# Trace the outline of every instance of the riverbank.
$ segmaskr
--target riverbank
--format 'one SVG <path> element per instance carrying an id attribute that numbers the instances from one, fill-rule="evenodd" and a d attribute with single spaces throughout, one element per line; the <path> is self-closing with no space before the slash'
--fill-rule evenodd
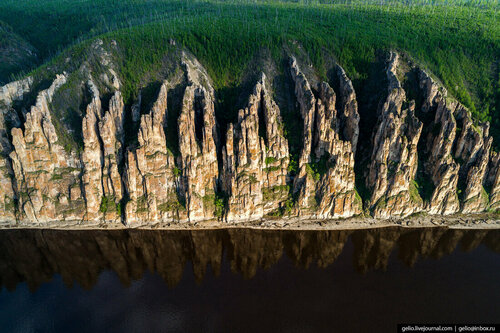
<path id="1" fill-rule="evenodd" d="M 442 216 L 421 215 L 404 218 L 377 219 L 373 218 L 359 217 L 346 219 L 324 220 L 295 218 L 264 219 L 241 222 L 225 222 L 216 220 L 192 222 L 161 222 L 126 225 L 119 222 L 90 222 L 74 221 L 39 223 L 0 222 L 0 230 L 13 229 L 43 229 L 66 230 L 108 230 L 131 229 L 158 230 L 195 230 L 241 228 L 271 230 L 340 230 L 381 228 L 397 226 L 410 228 L 429 227 L 447 227 L 453 229 L 500 229 L 500 218 L 498 214 L 487 213 L 483 214 Z"/>

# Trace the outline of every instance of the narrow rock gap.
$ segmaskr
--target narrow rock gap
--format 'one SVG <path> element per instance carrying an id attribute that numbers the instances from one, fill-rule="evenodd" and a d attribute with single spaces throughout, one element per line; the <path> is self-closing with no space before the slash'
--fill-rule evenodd
<path id="1" fill-rule="evenodd" d="M 356 92 L 356 96 L 358 104 L 358 111 L 360 116 L 359 129 L 359 138 L 355 158 L 355 178 L 356 188 L 364 203 L 369 201 L 371 196 L 371 192 L 366 185 L 367 172 L 371 161 L 372 145 L 372 136 L 378 121 L 377 113 L 387 96 L 387 84 L 385 53 L 381 51 L 377 56 L 376 60 L 370 65 L 370 73 L 367 79 L 353 79 L 353 85 Z"/>
<path id="2" fill-rule="evenodd" d="M 178 123 L 178 119 L 182 109 L 182 103 L 185 86 L 181 84 L 175 85 L 175 87 L 168 89 L 167 96 L 167 115 L 166 126 L 164 129 L 165 132 L 167 149 L 172 153 L 174 157 L 178 157 L 180 153 L 179 150 L 179 142 Z"/>
<path id="3" fill-rule="evenodd" d="M 104 181 L 105 181 L 103 176 L 104 174 L 104 167 L 105 169 L 104 162 L 105 157 L 104 154 L 104 143 L 102 139 L 99 127 L 100 118 L 98 118 L 95 123 L 95 129 L 94 129 L 97 135 L 96 134 L 99 144 L 100 155 L 101 163 L 101 188 L 103 192 L 101 200 L 105 197 L 104 190 L 105 186 Z M 103 113 L 102 107 L 101 105 L 101 110 L 98 111 L 101 113 L 101 118 Z M 102 100 L 101 98 L 101 102 L 102 104 Z"/>
<path id="4" fill-rule="evenodd" d="M 263 92 L 262 90 L 259 98 L 258 113 L 258 124 L 259 128 L 258 132 L 260 137 L 264 139 L 265 146 L 268 147 L 268 140 L 266 130 L 265 108 L 265 99 L 264 90 Z"/>
<path id="5" fill-rule="evenodd" d="M 113 95 L 113 93 L 109 92 L 107 92 L 103 94 L 100 94 L 101 106 L 100 118 L 102 118 L 107 111 L 109 111 L 109 109 L 110 101 Z"/>
<path id="6" fill-rule="evenodd" d="M 36 103 L 37 97 L 40 92 L 50 87 L 53 81 L 54 80 L 45 79 L 32 85 L 27 93 L 24 94 L 22 98 L 14 101 L 12 105 L 12 108 L 15 112 L 21 124 L 14 124 L 13 122 L 7 123 L 7 131 L 9 139 L 12 144 L 12 138 L 10 132 L 12 128 L 16 127 L 21 128 L 22 132 L 25 133 L 25 124 L 24 126 L 25 118 L 25 113 L 29 113 L 32 105 L 33 107 Z"/>
<path id="7" fill-rule="evenodd" d="M 203 145 L 204 120 L 205 98 L 203 91 L 199 91 L 202 89 L 196 89 L 195 93 L 194 102 L 194 115 L 195 135 L 197 143 L 202 153 Z"/>
<path id="8" fill-rule="evenodd" d="M 290 182 L 293 183 L 293 178 L 297 172 L 296 167 L 300 152 L 303 145 L 303 122 L 295 93 L 295 86 L 290 71 L 290 65 L 287 57 L 283 57 L 281 64 L 282 71 L 273 79 L 273 86 L 275 94 L 275 98 L 274 99 L 280 110 L 284 128 L 284 135 L 288 142 L 288 146 L 290 154 L 291 165 L 290 170 Z"/>
<path id="9" fill-rule="evenodd" d="M 422 89 L 420 88 L 419 75 L 419 69 L 415 68 L 407 73 L 407 79 L 403 87 L 408 97 L 407 99 L 413 99 L 415 102 L 415 115 L 423 124 L 422 132 L 417 145 L 418 162 L 415 180 L 418 185 L 418 191 L 425 204 L 426 203 L 430 202 L 435 186 L 431 175 L 427 169 L 425 164 L 429 159 L 429 154 L 426 146 L 428 142 L 429 135 L 433 130 L 431 127 L 436 110 L 436 106 L 425 112 L 422 111 L 424 96 Z"/>

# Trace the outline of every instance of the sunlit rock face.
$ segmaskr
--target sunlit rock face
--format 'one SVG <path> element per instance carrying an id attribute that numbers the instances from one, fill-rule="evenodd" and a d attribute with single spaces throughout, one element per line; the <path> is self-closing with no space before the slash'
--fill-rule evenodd
<path id="1" fill-rule="evenodd" d="M 350 217 L 362 213 L 362 203 L 355 189 L 354 164 L 354 156 L 359 130 L 357 125 L 359 118 L 352 90 L 346 87 L 353 88 L 343 72 L 340 68 L 342 94 L 339 101 L 341 112 L 337 111 L 336 102 L 337 95 L 327 82 L 318 83 L 316 87 L 312 87 L 305 75 L 301 71 L 296 59 L 291 57 L 290 62 L 291 77 L 295 85 L 295 93 L 303 122 L 303 144 L 298 163 L 298 173 L 294 180 L 293 191 L 298 198 L 296 208 L 299 216 L 321 218 Z M 345 128 L 341 129 L 341 124 L 345 124 Z"/>
<path id="2" fill-rule="evenodd" d="M 24 128 L 13 128 L 11 132 L 13 149 L 9 156 L 11 160 L 17 185 L 18 209 L 20 219 L 36 223 L 41 223 L 53 220 L 82 220 L 85 202 L 82 198 L 80 178 L 81 168 L 81 162 L 76 154 L 67 152 L 59 143 L 59 139 L 52 121 L 50 109 L 50 104 L 55 91 L 66 82 L 67 75 L 63 74 L 57 76 L 49 88 L 40 92 L 37 97 L 36 102 L 25 116 Z"/>
<path id="3" fill-rule="evenodd" d="M 172 153 L 167 149 L 165 133 L 167 110 L 167 90 L 168 84 L 165 80 L 161 86 L 158 96 L 150 112 L 141 116 L 138 137 L 138 147 L 127 151 L 125 179 L 125 184 L 129 199 L 126 206 L 126 222 L 130 224 L 138 223 L 142 221 L 153 221 L 169 220 L 179 215 L 180 208 L 170 209 L 178 206 L 176 187 L 175 162 Z"/>
<path id="4" fill-rule="evenodd" d="M 223 150 L 223 170 L 222 183 L 224 191 L 229 194 L 228 209 L 225 220 L 249 220 L 263 217 L 266 213 L 278 209 L 288 196 L 287 176 L 289 160 L 288 142 L 284 137 L 279 108 L 272 99 L 265 74 L 261 73 L 260 78 L 248 99 L 247 107 L 238 111 L 238 116 L 236 124 L 229 124 L 226 136 L 226 144 Z"/>
<path id="5" fill-rule="evenodd" d="M 367 181 L 367 186 L 372 192 L 370 203 L 375 217 L 406 216 L 423 209 L 423 202 L 419 195 L 414 183 L 418 165 L 418 157 L 417 146 L 422 130 L 422 124 L 415 115 L 415 107 L 414 102 L 403 108 L 403 104 L 406 100 L 406 95 L 396 75 L 399 58 L 398 54 L 393 52 L 390 56 L 387 70 L 388 90 L 387 97 L 378 115 L 378 121 L 373 138 L 373 148 Z"/>
<path id="6" fill-rule="evenodd" d="M 429 159 L 425 165 L 425 169 L 431 176 L 435 188 L 428 206 L 428 211 L 433 214 L 451 214 L 461 211 L 465 213 L 475 213 L 484 211 L 487 207 L 489 199 L 484 187 L 487 181 L 488 164 L 490 164 L 490 173 L 494 173 L 498 166 L 489 162 L 491 157 L 490 151 L 493 141 L 489 134 L 489 124 L 487 123 L 476 126 L 472 122 L 470 112 L 460 104 L 447 98 L 447 92 L 436 84 L 432 78 L 424 71 L 420 71 L 419 75 L 421 88 L 423 92 L 424 100 L 422 111 L 426 113 L 434 114 L 434 119 L 429 126 L 425 152 Z"/>
<path id="7" fill-rule="evenodd" d="M 214 218 L 218 173 L 217 151 L 219 144 L 214 103 L 215 99 L 214 90 L 204 68 L 195 60 L 185 58 L 182 64 L 185 70 L 187 85 L 184 91 L 182 103 L 182 109 L 178 119 L 179 147 L 182 173 L 181 180 L 181 191 L 185 199 L 187 213 L 190 221 L 194 221 Z"/>
<path id="8" fill-rule="evenodd" d="M 21 127 L 21 120 L 18 114 L 11 106 L 14 102 L 22 99 L 24 95 L 30 91 L 33 80 L 30 76 L 23 80 L 12 82 L 0 88 L 0 221 L 16 220 L 16 211 L 15 207 L 16 193 L 16 182 L 14 178 L 14 174 L 9 156 L 13 148 L 12 143 L 9 137 L 9 127 Z"/>
<path id="9" fill-rule="evenodd" d="M 361 118 L 353 84 L 341 66 L 331 62 L 326 81 L 301 57 L 288 56 L 281 73 L 271 66 L 253 69 L 241 91 L 237 105 L 231 110 L 222 109 L 214 81 L 196 57 L 183 50 L 170 57 L 160 78 L 130 96 L 130 87 L 122 83 L 112 49 L 118 45 L 98 40 L 91 44 L 89 53 L 102 65 L 95 69 L 89 59 L 76 69 L 54 76 L 50 82 L 39 82 L 32 78 L 10 83 L 0 89 L 0 222 L 22 224 L 67 222 L 101 225 L 117 223 L 133 226 L 218 220 L 221 224 L 272 218 L 332 219 L 371 216 L 379 219 L 402 218 L 421 212 L 438 215 L 483 213 L 500 209 L 500 157 L 494 150 L 489 124 L 475 122 L 467 109 L 451 97 L 436 79 L 403 56 L 391 51 L 387 57 L 384 76 L 380 78 L 378 107 L 371 111 L 376 119 L 360 133 Z M 76 117 L 61 117 L 62 91 L 80 97 L 73 107 Z M 296 124 L 291 128 L 287 122 L 293 117 Z M 300 133 L 289 133 L 297 124 Z"/>
<path id="10" fill-rule="evenodd" d="M 492 210 L 496 210 L 500 208 L 500 154 L 496 152 L 492 152 L 491 155 L 489 164 L 487 181 L 486 183 L 489 188 L 491 193 L 489 206 Z"/>
<path id="11" fill-rule="evenodd" d="M 82 125 L 82 130 L 84 141 L 84 147 L 82 158 L 84 169 L 82 178 L 85 192 L 87 214 L 85 219 L 90 220 L 102 219 L 107 220 L 117 220 L 121 218 L 120 202 L 123 196 L 122 181 L 118 166 L 122 163 L 124 135 L 123 129 L 124 113 L 124 104 L 120 91 L 115 92 L 109 102 L 109 110 L 103 112 L 98 89 L 90 80 L 88 84 L 92 100 L 88 106 Z"/>

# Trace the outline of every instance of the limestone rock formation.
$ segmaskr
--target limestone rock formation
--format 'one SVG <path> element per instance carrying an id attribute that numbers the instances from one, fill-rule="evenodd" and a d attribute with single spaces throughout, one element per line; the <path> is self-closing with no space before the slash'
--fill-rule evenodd
<path id="1" fill-rule="evenodd" d="M 486 182 L 487 187 L 490 189 L 490 200 L 488 208 L 492 210 L 496 210 L 500 209 L 500 154 L 496 152 L 492 152 L 491 154 Z"/>
<path id="2" fill-rule="evenodd" d="M 179 203 L 176 190 L 176 169 L 173 155 L 167 148 L 164 128 L 166 127 L 168 82 L 164 81 L 160 89 L 157 99 L 149 113 L 141 116 L 138 138 L 139 147 L 127 150 L 125 184 L 129 200 L 126 205 L 125 215 L 127 224 L 136 224 L 142 222 L 169 221 L 175 218 L 180 219 L 183 215 L 183 208 Z"/>
<path id="3" fill-rule="evenodd" d="M 223 168 L 222 185 L 224 192 L 229 195 L 226 219 L 231 221 L 255 219 L 260 218 L 265 214 L 279 208 L 288 197 L 287 172 L 289 161 L 288 143 L 283 134 L 279 108 L 273 100 L 268 85 L 266 76 L 262 73 L 250 97 L 246 108 L 239 110 L 237 124 L 229 124 L 226 136 L 226 144 L 223 148 Z M 260 125 L 266 127 L 261 129 Z"/>
<path id="4" fill-rule="evenodd" d="M 205 71 L 198 62 L 185 57 L 182 64 L 186 74 L 187 85 L 184 91 L 182 109 L 178 119 L 179 143 L 181 174 L 181 194 L 185 199 L 188 218 L 192 221 L 214 218 L 216 207 L 216 195 L 218 175 L 217 148 L 218 144 L 217 127 L 215 116 L 214 98 L 214 91 Z"/>
<path id="5" fill-rule="evenodd" d="M 429 126 L 430 130 L 426 139 L 426 153 L 428 157 L 425 163 L 425 168 L 431 179 L 434 186 L 434 189 L 427 210 L 432 214 L 452 214 L 458 212 L 460 207 L 457 190 L 459 167 L 452 157 L 452 148 L 456 133 L 457 125 L 453 112 L 457 106 L 457 102 L 446 100 L 446 91 L 440 89 L 428 74 L 420 70 L 420 88 L 423 92 L 423 101 L 422 112 L 427 113 L 434 114 L 434 119 Z"/>
<path id="6" fill-rule="evenodd" d="M 9 131 L 10 127 L 21 127 L 21 121 L 16 111 L 12 108 L 12 104 L 16 101 L 22 99 L 24 94 L 28 93 L 33 80 L 30 76 L 23 80 L 12 82 L 0 88 L 0 221 L 16 220 L 15 212 L 16 188 L 16 183 L 14 174 L 10 160 L 8 156 L 12 150 L 12 145 L 9 139 Z"/>
<path id="7" fill-rule="evenodd" d="M 9 155 L 12 162 L 18 189 L 19 210 L 22 220 L 41 223 L 53 220 L 79 220 L 83 218 L 84 202 L 82 196 L 80 182 L 81 164 L 75 155 L 67 153 L 59 142 L 59 138 L 52 121 L 49 106 L 55 91 L 66 82 L 66 74 L 58 75 L 50 87 L 46 90 L 41 91 L 38 95 L 36 103 L 26 115 L 26 120 L 23 128 L 12 128 L 12 138 L 13 150 Z"/>
<path id="8" fill-rule="evenodd" d="M 391 52 L 387 70 L 388 88 L 388 95 L 378 115 L 378 120 L 373 139 L 373 148 L 367 181 L 367 186 L 372 192 L 370 203 L 374 216 L 386 218 L 390 216 L 407 216 L 422 209 L 423 202 L 418 193 L 415 183 L 415 179 L 418 163 L 417 145 L 422 131 L 422 123 L 415 117 L 414 102 L 404 109 L 403 104 L 406 100 L 406 95 L 396 75 L 399 59 L 398 53 Z"/>
<path id="9" fill-rule="evenodd" d="M 464 213 L 475 213 L 484 211 L 488 206 L 489 196 L 484 187 L 487 182 L 488 164 L 490 169 L 489 173 L 493 174 L 497 167 L 494 163 L 490 163 L 490 151 L 492 144 L 492 139 L 489 135 L 489 124 L 474 125 L 469 111 L 463 106 L 457 102 L 448 100 L 446 90 L 438 86 L 426 72 L 420 71 L 420 87 L 423 92 L 424 100 L 422 111 L 428 113 L 434 112 L 435 116 L 430 128 L 427 139 L 427 153 L 429 157 L 426 167 L 427 172 L 431 175 L 435 188 L 428 207 L 429 212 L 435 214 L 448 214 L 460 211 Z"/>
<path id="10" fill-rule="evenodd" d="M 486 176 L 490 155 L 490 150 L 493 140 L 489 135 L 489 124 L 484 124 L 482 128 L 475 128 L 468 112 L 464 107 L 460 106 L 455 111 L 455 117 L 458 122 L 462 122 L 462 127 L 459 135 L 456 140 L 455 147 L 456 147 L 454 156 L 457 160 L 462 161 L 461 169 L 459 173 L 460 177 L 464 180 L 465 185 L 462 202 L 462 213 L 476 213 L 484 211 L 488 205 L 489 198 L 483 187 L 486 181 Z"/>
<path id="11" fill-rule="evenodd" d="M 356 108 L 353 103 L 352 86 L 345 82 L 346 78 L 341 71 L 342 85 L 342 101 L 348 104 L 342 104 L 343 117 L 337 116 L 336 103 L 336 96 L 334 91 L 327 82 L 319 83 L 317 87 L 313 89 L 305 75 L 301 71 L 295 58 L 291 58 L 290 63 L 291 77 L 295 84 L 295 92 L 303 122 L 303 144 L 298 163 L 299 171 L 294 180 L 293 191 L 298 195 L 297 204 L 298 213 L 302 216 L 322 218 L 347 217 L 360 214 L 362 210 L 362 203 L 355 189 L 354 166 L 354 152 L 353 143 L 357 143 L 357 123 L 359 119 Z M 342 140 L 340 127 L 342 118 L 344 123 L 350 123 L 352 128 L 346 131 L 351 134 L 349 140 Z M 345 130 L 350 127 L 346 125 Z"/>
<path id="12" fill-rule="evenodd" d="M 87 213 L 86 220 L 93 220 L 101 218 L 105 220 L 119 220 L 121 216 L 121 200 L 123 196 L 122 181 L 118 168 L 122 160 L 122 148 L 124 139 L 123 124 L 125 109 L 121 93 L 117 91 L 111 98 L 109 102 L 109 110 L 103 112 L 98 89 L 93 82 L 89 80 L 89 87 L 92 97 L 82 124 L 82 130 L 84 141 L 84 150 L 82 156 L 84 170 L 82 178 L 85 192 Z"/>
<path id="13" fill-rule="evenodd" d="M 153 84 L 139 90 L 136 102 L 125 105 L 121 83 L 112 61 L 116 42 L 106 45 L 100 39 L 90 44 L 89 55 L 93 61 L 85 60 L 74 73 L 58 75 L 46 90 L 45 82 L 29 78 L 0 87 L 0 222 L 23 224 L 68 221 L 82 223 L 121 222 L 131 226 L 150 223 L 216 220 L 235 222 L 282 216 L 318 219 L 347 218 L 364 213 L 362 200 L 355 189 L 355 157 L 359 145 L 369 162 L 356 180 L 364 182 L 371 196 L 364 205 L 375 218 L 403 217 L 421 211 L 433 214 L 477 213 L 500 210 L 500 156 L 493 150 L 489 124 L 476 122 L 465 107 L 448 96 L 446 90 L 427 73 L 394 52 L 390 53 L 387 70 L 387 92 L 380 104 L 373 133 L 361 133 L 372 139 L 360 144 L 360 116 L 353 84 L 338 64 L 329 70 L 329 83 L 321 80 L 292 56 L 285 77 L 261 73 L 249 95 L 246 107 L 238 111 L 236 121 L 219 133 L 218 114 L 216 95 L 211 78 L 195 57 L 185 52 L 178 52 L 172 58 L 156 96 L 151 96 Z M 290 144 L 286 137 L 295 139 L 297 134 L 284 131 L 296 127 L 296 121 L 300 122 L 302 138 Z M 294 116 L 292 127 L 282 121 L 282 115 L 287 120 Z M 295 91 L 284 97 L 291 85 Z M 299 151 L 298 160 L 290 152 Z M 103 65 L 96 69 L 93 62 Z M 407 100 L 413 95 L 417 101 Z"/>
<path id="14" fill-rule="evenodd" d="M 358 108 L 355 91 L 352 83 L 341 66 L 337 65 L 336 67 L 336 71 L 338 83 L 338 98 L 340 109 L 338 110 L 340 123 L 339 125 L 344 139 L 351 142 L 351 146 L 354 154 L 355 155 L 357 147 L 359 135 L 359 128 L 360 116 L 358 112 Z"/>

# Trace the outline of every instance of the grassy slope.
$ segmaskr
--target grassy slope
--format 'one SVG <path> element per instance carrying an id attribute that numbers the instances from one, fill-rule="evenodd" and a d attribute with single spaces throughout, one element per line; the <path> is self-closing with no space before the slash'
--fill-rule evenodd
<path id="1" fill-rule="evenodd" d="M 369 72 L 377 51 L 392 48 L 399 49 L 427 67 L 440 79 L 450 92 L 472 111 L 476 119 L 492 121 L 496 142 L 500 142 L 500 78 L 498 66 L 500 55 L 500 26 L 497 2 L 485 1 L 488 6 L 479 6 L 470 1 L 466 5 L 430 6 L 414 1 L 415 6 L 404 6 L 392 1 L 390 7 L 354 2 L 347 4 L 320 4 L 314 0 L 309 4 L 269 1 L 250 2 L 241 0 L 222 2 L 216 1 L 130 0 L 116 1 L 94 0 L 5 0 L 0 3 L 0 19 L 14 26 L 16 32 L 37 48 L 41 57 L 47 59 L 68 45 L 84 38 L 108 31 L 105 38 L 116 39 L 123 50 L 121 70 L 125 83 L 125 96 L 131 101 L 136 91 L 159 68 L 170 37 L 190 49 L 208 69 L 218 89 L 237 86 L 247 65 L 258 50 L 266 47 L 277 61 L 281 55 L 283 45 L 294 48 L 293 41 L 299 41 L 311 58 L 320 75 L 325 76 L 322 55 L 324 49 L 333 52 L 355 82 L 361 85 Z"/>

